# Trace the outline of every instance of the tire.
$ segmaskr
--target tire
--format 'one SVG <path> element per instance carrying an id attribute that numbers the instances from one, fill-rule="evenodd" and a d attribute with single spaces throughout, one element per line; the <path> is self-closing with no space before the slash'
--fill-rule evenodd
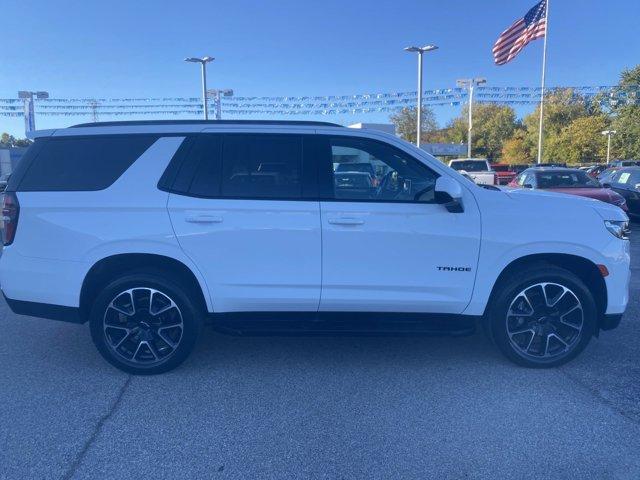
<path id="1" fill-rule="evenodd" d="M 597 318 L 597 307 L 592 294 L 582 280 L 570 271 L 551 265 L 540 264 L 526 269 L 501 281 L 491 306 L 488 326 L 493 340 L 503 354 L 518 365 L 531 368 L 551 368 L 567 363 L 578 355 L 587 345 L 596 330 Z"/>
<path id="2" fill-rule="evenodd" d="M 90 313 L 89 321 L 92 339 L 98 350 L 107 361 L 120 370 L 134 375 L 151 375 L 167 372 L 179 366 L 189 355 L 193 349 L 201 328 L 201 315 L 193 294 L 159 274 L 134 272 L 125 275 L 113 281 L 100 291 Z"/>

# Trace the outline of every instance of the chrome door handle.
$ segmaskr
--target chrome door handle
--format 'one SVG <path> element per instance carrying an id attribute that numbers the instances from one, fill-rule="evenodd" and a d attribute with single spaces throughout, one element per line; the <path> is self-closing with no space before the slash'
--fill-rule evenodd
<path id="1" fill-rule="evenodd" d="M 328 223 L 334 225 L 349 225 L 353 226 L 362 225 L 365 223 L 363 219 L 345 217 L 341 217 L 339 218 L 332 218 L 328 219 Z"/>
<path id="2" fill-rule="evenodd" d="M 217 215 L 201 214 L 186 214 L 185 220 L 190 223 L 223 223 L 223 218 Z"/>

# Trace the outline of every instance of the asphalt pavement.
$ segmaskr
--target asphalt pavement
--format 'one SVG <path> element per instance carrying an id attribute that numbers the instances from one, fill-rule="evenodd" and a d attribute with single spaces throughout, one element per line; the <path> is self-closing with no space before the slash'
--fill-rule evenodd
<path id="1" fill-rule="evenodd" d="M 542 479 L 640 479 L 640 225 L 633 226 L 633 264 L 631 303 L 620 327 L 593 340 L 585 352 L 570 364 L 555 370 L 527 370 L 507 362 L 480 334 L 461 338 L 439 337 L 229 337 L 206 330 L 194 354 L 178 370 L 156 377 L 133 377 L 109 367 L 93 347 L 87 327 L 14 315 L 0 303 L 0 479 L 206 478 L 223 479 L 448 479 Z"/>

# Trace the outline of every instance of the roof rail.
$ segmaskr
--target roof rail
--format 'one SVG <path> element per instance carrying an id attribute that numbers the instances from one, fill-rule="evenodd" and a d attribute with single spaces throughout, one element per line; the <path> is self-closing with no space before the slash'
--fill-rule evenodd
<path id="1" fill-rule="evenodd" d="M 100 122 L 85 123 L 74 125 L 68 128 L 94 127 L 111 126 L 136 126 L 159 125 L 226 125 L 231 124 L 254 125 L 281 125 L 304 126 L 323 126 L 342 127 L 342 125 L 328 122 L 312 121 L 265 120 L 152 120 L 150 121 L 122 121 Z"/>

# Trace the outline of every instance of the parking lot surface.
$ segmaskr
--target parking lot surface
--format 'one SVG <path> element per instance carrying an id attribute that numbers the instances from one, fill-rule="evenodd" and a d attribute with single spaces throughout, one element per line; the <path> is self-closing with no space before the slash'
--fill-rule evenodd
<path id="1" fill-rule="evenodd" d="M 3 302 L 0 307 L 0 479 L 50 478 L 79 479 L 104 478 L 321 478 L 332 479 L 451 478 L 549 478 L 640 479 L 640 225 L 633 226 L 632 250 L 633 260 L 631 303 L 620 327 L 595 339 L 581 356 L 565 367 L 553 370 L 527 370 L 510 364 L 479 334 L 464 338 L 403 337 L 228 337 L 206 330 L 196 352 L 177 370 L 157 377 L 132 377 L 110 367 L 92 347 L 88 327 L 13 315 Z"/>

